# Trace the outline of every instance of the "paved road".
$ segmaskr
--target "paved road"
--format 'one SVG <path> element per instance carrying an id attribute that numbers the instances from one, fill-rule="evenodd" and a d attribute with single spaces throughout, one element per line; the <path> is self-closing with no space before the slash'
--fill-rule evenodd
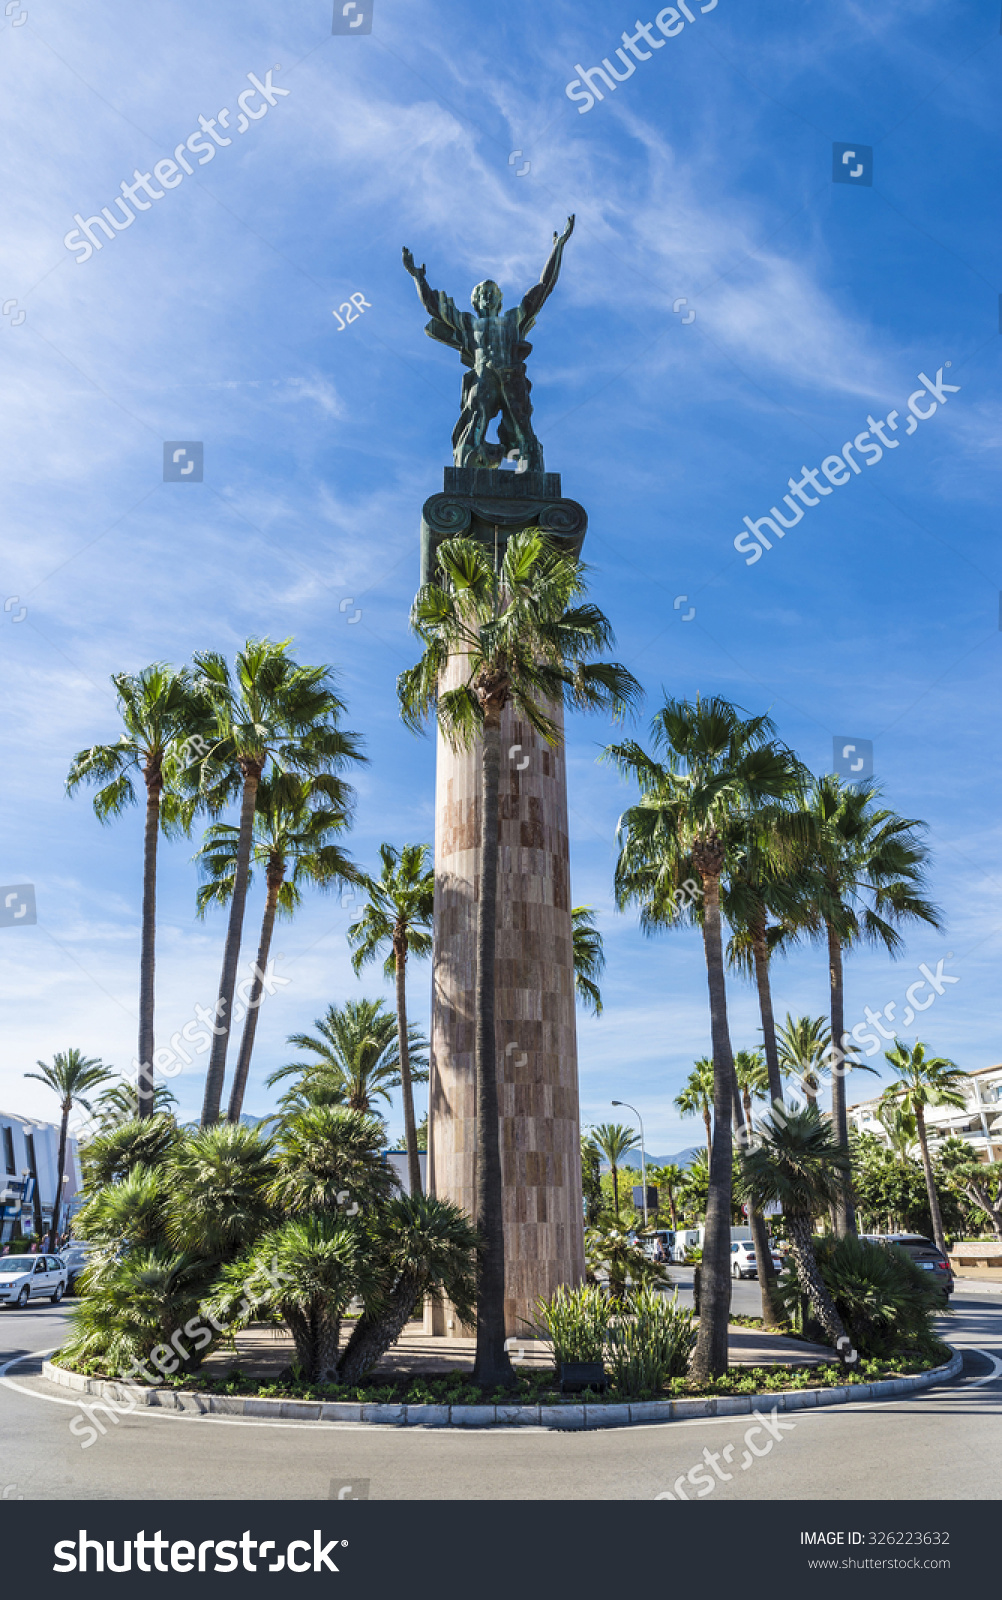
<path id="1" fill-rule="evenodd" d="M 955 1314 L 943 1328 L 950 1342 L 966 1351 L 964 1380 L 899 1401 L 830 1408 L 785 1417 L 778 1439 L 763 1431 L 744 1442 L 754 1418 L 728 1418 L 591 1433 L 560 1434 L 539 1430 L 377 1430 L 348 1425 L 274 1423 L 250 1419 L 190 1418 L 147 1411 L 123 1418 L 87 1449 L 69 1430 L 79 1405 L 38 1376 L 38 1359 L 3 1368 L 3 1362 L 57 1345 L 69 1308 L 0 1312 L 0 1436 L 0 1494 L 11 1499 L 325 1499 L 350 1483 L 373 1499 L 653 1499 L 660 1494 L 721 1499 L 998 1499 L 1002 1493 L 1002 1306 L 996 1298 L 955 1297 Z"/>

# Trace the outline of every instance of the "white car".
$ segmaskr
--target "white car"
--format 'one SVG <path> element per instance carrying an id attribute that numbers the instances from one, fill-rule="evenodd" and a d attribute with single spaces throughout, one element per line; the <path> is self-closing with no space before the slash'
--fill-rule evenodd
<path id="1" fill-rule="evenodd" d="M 58 1257 L 38 1254 L 0 1256 L 0 1302 L 23 1309 L 31 1301 L 48 1298 L 54 1306 L 59 1303 L 66 1291 L 68 1274 L 65 1265 Z"/>
<path id="2" fill-rule="evenodd" d="M 731 1273 L 734 1278 L 757 1277 L 758 1273 L 754 1244 L 752 1241 L 738 1241 L 731 1244 Z M 774 1270 L 778 1273 L 782 1270 L 782 1262 L 773 1249 L 772 1256 Z"/>

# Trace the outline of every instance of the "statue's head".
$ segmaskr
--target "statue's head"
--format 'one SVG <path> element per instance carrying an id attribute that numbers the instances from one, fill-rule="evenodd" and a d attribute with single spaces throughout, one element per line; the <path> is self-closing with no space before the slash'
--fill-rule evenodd
<path id="1" fill-rule="evenodd" d="M 502 291 L 496 282 L 492 280 L 484 280 L 475 287 L 471 295 L 471 302 L 478 315 L 495 315 L 500 312 L 503 301 Z"/>

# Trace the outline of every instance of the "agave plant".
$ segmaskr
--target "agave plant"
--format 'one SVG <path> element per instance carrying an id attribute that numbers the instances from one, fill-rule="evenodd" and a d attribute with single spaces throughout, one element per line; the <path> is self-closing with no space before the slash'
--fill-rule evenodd
<path id="1" fill-rule="evenodd" d="M 538 1297 L 532 1308 L 533 1321 L 526 1325 L 529 1336 L 551 1343 L 555 1366 L 570 1362 L 595 1363 L 603 1361 L 613 1304 L 597 1285 L 585 1284 L 574 1287 L 559 1286 L 549 1298 Z"/>
<path id="2" fill-rule="evenodd" d="M 607 1345 L 608 1366 L 617 1391 L 628 1398 L 639 1398 L 657 1393 L 673 1378 L 686 1375 L 697 1337 L 692 1311 L 679 1306 L 677 1291 L 670 1297 L 645 1284 L 629 1294 L 620 1302 L 609 1330 Z"/>

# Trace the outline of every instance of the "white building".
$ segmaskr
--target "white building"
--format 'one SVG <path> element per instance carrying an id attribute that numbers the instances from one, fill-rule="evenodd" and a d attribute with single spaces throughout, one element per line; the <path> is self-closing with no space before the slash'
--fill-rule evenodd
<path id="1" fill-rule="evenodd" d="M 947 1106 L 926 1108 L 925 1119 L 932 1151 L 949 1136 L 962 1138 L 981 1161 L 1002 1160 L 1002 1064 L 966 1074 L 960 1088 L 967 1101 L 965 1109 Z M 875 1098 L 847 1107 L 848 1120 L 858 1131 L 872 1133 L 886 1141 L 886 1132 L 878 1116 L 879 1099 Z"/>
<path id="2" fill-rule="evenodd" d="M 0 1111 L 0 1242 L 49 1230 L 53 1223 L 59 1140 L 59 1126 Z M 82 1184 L 76 1138 L 68 1134 L 67 1139 L 61 1213 L 56 1224 L 62 1232 Z M 25 1203 L 26 1192 L 31 1198 Z"/>

